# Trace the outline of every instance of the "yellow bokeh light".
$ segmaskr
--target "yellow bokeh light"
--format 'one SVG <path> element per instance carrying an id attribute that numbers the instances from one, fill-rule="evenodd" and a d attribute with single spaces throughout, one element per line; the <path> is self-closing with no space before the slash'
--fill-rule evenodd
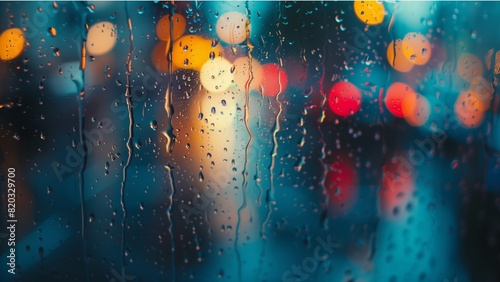
<path id="1" fill-rule="evenodd" d="M 217 34 L 221 40 L 227 43 L 232 44 L 237 44 L 241 43 L 245 41 L 247 37 L 247 23 L 248 25 L 248 30 L 250 30 L 250 26 L 247 17 L 243 14 L 238 12 L 232 11 L 221 15 L 217 22 L 216 26 L 216 30 Z"/>
<path id="2" fill-rule="evenodd" d="M 240 57 L 233 62 L 234 70 L 234 81 L 233 85 L 237 90 L 242 91 L 246 91 L 246 85 L 250 80 L 251 76 L 253 76 L 249 86 L 249 90 L 256 90 L 261 85 L 263 77 L 262 67 L 259 63 L 254 57 L 252 60 L 252 65 L 251 63 L 252 68 L 250 73 L 250 59 L 247 57 Z"/>
<path id="3" fill-rule="evenodd" d="M 387 48 L 387 59 L 390 65 L 396 70 L 400 72 L 409 72 L 413 67 L 414 66 L 412 62 L 407 59 L 404 55 L 402 49 L 402 41 L 400 40 L 396 40 L 391 42 Z"/>
<path id="4" fill-rule="evenodd" d="M 107 53 L 112 50 L 116 43 L 117 39 L 117 34 L 115 25 L 109 22 L 100 22 L 91 26 L 88 31 L 87 36 L 86 49 L 89 55 L 99 56 Z"/>
<path id="5" fill-rule="evenodd" d="M 24 35 L 21 29 L 17 28 L 11 28 L 4 31 L 0 36 L 0 59 L 6 61 L 11 60 L 19 56 L 22 52 L 24 47 L 25 41 Z"/>
<path id="6" fill-rule="evenodd" d="M 172 62 L 177 68 L 184 69 L 192 69 L 200 71 L 202 67 L 210 58 L 221 57 L 223 49 L 218 44 L 214 47 L 212 47 L 212 40 L 196 35 L 185 35 L 174 42 L 172 52 Z"/>
<path id="7" fill-rule="evenodd" d="M 354 0 L 354 9 L 355 13 L 360 20 L 364 23 L 368 25 L 376 25 L 381 24 L 385 16 L 385 10 L 383 5 L 381 2 L 373 0 Z"/>
<path id="8" fill-rule="evenodd" d="M 233 70 L 232 72 L 233 65 L 225 59 L 219 57 L 212 60 L 208 60 L 201 69 L 200 74 L 200 81 L 204 88 L 211 92 L 223 92 L 233 83 L 234 75 Z"/>
<path id="9" fill-rule="evenodd" d="M 429 42 L 425 36 L 419 33 L 413 32 L 406 34 L 402 42 L 402 46 L 403 54 L 407 60 L 414 64 L 419 65 L 425 65 L 429 60 L 432 54 L 431 50 L 431 46 Z"/>
<path id="10" fill-rule="evenodd" d="M 172 15 L 172 21 L 170 21 L 170 17 L 167 15 L 161 18 L 158 22 L 156 26 L 156 34 L 160 40 L 170 42 L 171 22 L 172 24 L 172 36 L 173 40 L 180 38 L 184 34 L 186 27 L 186 21 L 183 16 L 179 14 Z"/>

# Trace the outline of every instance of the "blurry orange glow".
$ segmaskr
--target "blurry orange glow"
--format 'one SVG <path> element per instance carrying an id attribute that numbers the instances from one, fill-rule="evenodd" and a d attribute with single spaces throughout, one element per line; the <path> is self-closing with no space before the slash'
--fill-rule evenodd
<path id="1" fill-rule="evenodd" d="M 219 44 L 212 48 L 212 40 L 196 35 L 185 35 L 174 42 L 172 52 L 172 62 L 177 68 L 184 69 L 192 69 L 200 71 L 203 65 L 211 58 L 220 57 L 222 53 L 222 48 Z"/>
<path id="2" fill-rule="evenodd" d="M 487 80 L 480 76 L 475 76 L 472 81 L 470 89 L 473 93 L 482 103 L 484 107 L 484 110 L 488 110 L 490 107 L 491 100 L 493 99 L 493 95 L 494 89 L 491 82 L 488 82 Z"/>
<path id="3" fill-rule="evenodd" d="M 100 22 L 91 26 L 87 34 L 86 49 L 89 55 L 93 55 L 96 56 L 105 54 L 112 50 L 116 43 L 117 38 L 117 34 L 115 25 L 109 22 Z"/>
<path id="4" fill-rule="evenodd" d="M 464 53 L 460 55 L 457 65 L 457 72 L 465 81 L 470 82 L 472 81 L 474 77 L 483 75 L 483 67 L 481 62 L 479 58 L 475 55 L 468 53 Z"/>
<path id="5" fill-rule="evenodd" d="M 241 43 L 245 41 L 247 37 L 247 27 L 248 21 L 247 17 L 243 14 L 235 11 L 231 11 L 221 15 L 217 22 L 216 26 L 216 30 L 217 34 L 222 41 L 231 44 L 237 44 Z M 248 30 L 251 28 L 248 26 Z"/>
<path id="6" fill-rule="evenodd" d="M 234 75 L 232 71 L 233 65 L 224 58 L 214 58 L 213 60 L 209 60 L 205 63 L 201 69 L 200 74 L 200 81 L 204 88 L 209 91 L 214 93 L 219 92 L 223 92 L 233 83 Z"/>
<path id="7" fill-rule="evenodd" d="M 483 103 L 476 95 L 472 90 L 461 92 L 455 104 L 454 110 L 457 118 L 463 127 L 467 128 L 471 128 L 478 127 L 482 122 L 484 118 L 485 105 Z"/>
<path id="8" fill-rule="evenodd" d="M 276 64 L 272 63 L 262 65 L 262 69 L 263 77 L 262 82 L 260 86 L 263 94 L 269 96 L 275 96 L 279 93 L 284 91 L 286 89 L 288 82 L 288 77 L 284 70 Z"/>
<path id="9" fill-rule="evenodd" d="M 400 40 L 396 40 L 391 42 L 387 48 L 387 59 L 390 65 L 396 70 L 400 72 L 408 72 L 414 67 L 413 63 L 408 60 L 404 55 L 402 49 L 402 41 Z"/>
<path id="10" fill-rule="evenodd" d="M 329 170 L 326 176 L 325 185 L 327 189 L 330 210 L 333 214 L 334 217 L 345 215 L 351 211 L 356 202 L 358 194 L 358 177 L 355 168 L 346 158 L 342 158 L 342 159 L 332 164 L 329 168 Z"/>
<path id="11" fill-rule="evenodd" d="M 246 85 L 250 80 L 249 90 L 254 90 L 258 89 L 262 82 L 263 76 L 262 66 L 258 62 L 254 57 L 251 64 L 252 67 L 250 71 L 250 61 L 248 57 L 240 57 L 233 62 L 234 72 L 234 82 L 233 84 L 236 89 L 240 91 L 246 91 Z M 253 76 L 250 82 L 251 75 Z"/>
<path id="12" fill-rule="evenodd" d="M 335 84 L 331 89 L 328 98 L 330 109 L 336 114 L 340 116 L 345 117 L 353 115 L 360 109 L 361 101 L 361 94 L 359 90 L 356 86 L 349 82 L 342 81 Z"/>
<path id="13" fill-rule="evenodd" d="M 171 29 L 171 22 L 172 24 L 172 39 L 175 40 L 179 38 L 184 34 L 186 27 L 186 21 L 183 16 L 179 14 L 172 15 L 172 20 L 170 23 L 170 17 L 167 15 L 162 17 L 158 22 L 156 26 L 156 33 L 159 39 L 163 41 L 170 41 L 171 39 L 170 35 Z"/>
<path id="14" fill-rule="evenodd" d="M 19 56 L 22 52 L 24 47 L 25 41 L 24 35 L 21 29 L 17 28 L 11 28 L 4 31 L 0 36 L 0 59 L 5 61 L 14 59 Z"/>
<path id="15" fill-rule="evenodd" d="M 156 69 L 157 71 L 165 73 L 169 72 L 169 67 L 167 57 L 167 43 L 163 41 L 158 41 L 160 42 L 157 42 L 151 54 L 151 59 L 152 63 Z M 172 63 L 172 71 L 174 71 L 177 69 Z"/>
<path id="16" fill-rule="evenodd" d="M 405 96 L 402 102 L 402 112 L 405 119 L 409 124 L 416 127 L 421 126 L 426 123 L 429 118 L 431 111 L 431 107 L 429 102 L 427 98 L 417 93 L 416 95 L 409 95 Z"/>
<path id="17" fill-rule="evenodd" d="M 408 85 L 404 83 L 399 82 L 395 82 L 388 88 L 386 96 L 384 102 L 386 106 L 390 113 L 397 117 L 405 117 L 402 109 L 403 98 L 410 96 L 415 98 L 416 94 L 412 88 Z M 414 102 L 414 99 L 409 100 Z"/>
<path id="18" fill-rule="evenodd" d="M 382 217 L 394 220 L 406 218 L 408 214 L 408 205 L 412 197 L 415 187 L 414 185 L 413 166 L 405 156 L 404 154 L 398 152 L 398 154 L 386 162 L 383 168 L 383 179 L 382 186 L 379 192 L 379 206 Z"/>
<path id="19" fill-rule="evenodd" d="M 354 0 L 354 9 L 355 13 L 360 20 L 364 23 L 368 25 L 376 25 L 382 23 L 385 15 L 385 10 L 383 5 L 381 1 L 369 0 Z"/>
<path id="20" fill-rule="evenodd" d="M 425 65 L 429 60 L 431 56 L 431 46 L 429 42 L 425 36 L 419 33 L 413 32 L 406 34 L 402 42 L 402 48 L 404 57 L 412 63 L 418 65 Z"/>

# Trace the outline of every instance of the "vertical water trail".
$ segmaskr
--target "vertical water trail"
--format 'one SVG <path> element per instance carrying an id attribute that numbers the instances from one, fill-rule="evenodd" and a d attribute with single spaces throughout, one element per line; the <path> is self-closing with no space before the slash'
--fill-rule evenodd
<path id="1" fill-rule="evenodd" d="M 169 197 L 169 202 L 170 200 L 169 206 L 167 210 L 167 216 L 169 223 L 169 233 L 171 240 L 171 257 L 172 263 L 171 261 L 172 273 L 172 281 L 176 281 L 176 277 L 175 258 L 175 241 L 173 232 L 173 228 L 172 211 L 175 188 L 175 184 L 174 179 L 172 167 L 168 165 L 165 166 L 169 173 L 171 193 Z"/>
<path id="2" fill-rule="evenodd" d="M 262 224 L 261 229 L 261 237 L 266 241 L 266 226 L 269 220 L 272 213 L 272 204 L 274 196 L 274 173 L 276 158 L 278 154 L 278 146 L 277 135 L 280 130 L 280 121 L 283 110 L 282 104 L 279 99 L 281 93 L 282 87 L 280 79 L 281 65 L 281 60 L 278 54 L 279 49 L 282 45 L 282 38 L 281 38 L 278 29 L 278 34 L 279 42 L 278 46 L 275 51 L 278 61 L 278 92 L 275 97 L 275 100 L 278 106 L 278 110 L 272 130 L 272 142 L 271 159 L 271 163 L 269 167 L 270 181 L 270 188 L 266 190 L 266 201 L 268 209 L 265 219 Z M 280 2 L 277 3 L 278 9 L 278 16 L 276 25 L 279 30 L 279 21 L 281 17 Z"/>
<path id="3" fill-rule="evenodd" d="M 326 116 L 326 112 L 325 105 L 327 100 L 327 96 L 324 91 L 325 67 L 326 53 L 328 41 L 329 27 L 328 21 L 326 15 L 325 10 L 323 14 L 327 32 L 325 34 L 325 41 L 323 45 L 322 71 L 322 75 L 319 82 L 320 92 L 322 98 L 320 106 L 320 115 L 317 120 L 317 124 L 320 135 L 321 151 L 321 155 L 319 159 L 322 170 L 322 175 L 320 181 L 321 188 L 324 195 L 325 196 L 323 206 L 323 210 L 321 215 L 320 222 L 321 226 L 326 229 L 328 228 L 328 209 L 329 197 L 328 192 L 326 188 L 326 179 L 328 171 L 328 167 L 325 162 L 326 154 L 326 149 L 327 145 L 324 139 L 324 134 L 321 128 Z"/>
<path id="4" fill-rule="evenodd" d="M 128 8 L 128 3 L 125 1 L 125 11 L 129 33 L 129 49 L 125 63 L 126 67 L 126 86 L 125 95 L 128 112 L 129 121 L 128 132 L 128 137 L 126 145 L 128 152 L 127 160 L 122 172 L 123 177 L 121 184 L 121 192 L 120 190 L 121 197 L 120 201 L 123 214 L 122 223 L 122 246 L 121 244 L 122 252 L 122 281 L 124 281 L 126 274 L 126 257 L 125 253 L 126 237 L 126 222 L 127 216 L 125 202 L 125 187 L 127 179 L 127 170 L 130 165 L 134 151 L 133 146 L 133 139 L 134 135 L 133 128 L 134 124 L 133 105 L 130 76 L 132 69 L 132 64 L 131 57 L 134 50 L 133 37 L 133 28 L 131 19 Z"/>
<path id="5" fill-rule="evenodd" d="M 175 13 L 176 6 L 173 2 L 168 5 L 169 11 L 170 33 L 170 40 L 167 49 L 167 58 L 169 73 L 168 83 L 165 94 L 165 107 L 167 119 L 167 128 L 164 134 L 167 140 L 166 151 L 168 154 L 172 153 L 175 143 L 176 137 L 173 132 L 172 118 L 174 113 L 174 107 L 172 101 L 173 84 L 172 79 L 173 68 L 172 61 L 172 49 L 174 40 L 173 36 L 174 32 L 174 21 L 172 20 Z M 173 176 L 173 168 L 168 164 L 166 167 L 169 172 L 171 193 L 169 196 L 169 207 L 167 210 L 167 215 L 169 223 L 168 231 L 170 236 L 170 242 L 172 277 L 172 281 L 176 281 L 175 239 L 174 232 L 174 227 L 172 213 L 173 215 L 173 203 L 176 189 L 175 188 L 175 184 Z"/>
<path id="6" fill-rule="evenodd" d="M 82 17 L 82 28 L 83 26 L 80 63 L 81 85 L 75 81 L 79 90 L 78 102 L 79 120 L 79 137 L 83 152 L 82 161 L 79 172 L 79 189 L 80 195 L 81 217 L 81 225 L 83 244 L 83 256 L 85 271 L 85 281 L 89 281 L 88 255 L 87 254 L 87 241 L 86 218 L 85 195 L 85 180 L 84 176 L 87 164 L 87 159 L 88 149 L 85 140 L 85 114 L 84 109 L 85 87 L 85 78 L 86 56 L 86 36 L 87 32 L 86 28 L 87 22 L 87 13 L 85 8 Z"/>
<path id="7" fill-rule="evenodd" d="M 246 42 L 248 49 L 249 77 L 245 84 L 245 96 L 244 117 L 245 127 L 247 131 L 249 136 L 249 140 L 246 145 L 245 149 L 244 162 L 244 167 L 242 173 L 243 179 L 242 188 L 243 200 L 241 205 L 237 211 L 237 222 L 235 230 L 234 250 L 237 260 L 238 274 L 238 278 L 240 282 L 242 278 L 242 271 L 241 256 L 238 249 L 239 232 L 241 223 L 241 214 L 242 210 L 246 208 L 247 202 L 247 196 L 248 174 L 249 176 L 248 170 L 249 160 L 248 160 L 251 147 L 254 137 L 251 131 L 249 124 L 249 101 L 250 87 L 251 83 L 254 78 L 252 68 L 252 54 L 253 46 L 250 41 L 250 29 L 251 13 L 248 7 L 248 1 L 246 1 L 245 4 L 247 12 L 247 21 L 245 26 L 246 34 Z"/>

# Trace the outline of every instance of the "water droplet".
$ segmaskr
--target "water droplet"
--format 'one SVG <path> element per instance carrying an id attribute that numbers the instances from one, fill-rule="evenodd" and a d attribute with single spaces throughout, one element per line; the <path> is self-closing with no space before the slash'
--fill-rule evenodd
<path id="1" fill-rule="evenodd" d="M 48 33 L 53 37 L 55 37 L 57 34 L 57 32 L 55 28 L 53 27 L 49 27 L 48 29 Z"/>
<path id="2" fill-rule="evenodd" d="M 56 56 L 59 57 L 60 56 L 60 52 L 59 48 L 55 48 L 53 53 L 55 57 Z"/>
<path id="3" fill-rule="evenodd" d="M 199 181 L 202 182 L 204 180 L 204 176 L 202 172 L 200 170 L 199 175 Z"/>
<path id="4" fill-rule="evenodd" d="M 89 216 L 89 219 L 88 219 L 91 224 L 95 219 L 95 216 L 92 212 Z"/>
<path id="5" fill-rule="evenodd" d="M 138 10 L 138 14 L 142 15 L 143 14 L 145 10 L 144 6 L 140 6 L 139 8 L 138 6 L 137 12 Z"/>
<path id="6" fill-rule="evenodd" d="M 156 130 L 158 126 L 157 123 L 157 121 L 156 120 L 152 120 L 151 122 L 150 120 L 150 127 L 154 130 Z"/>
<path id="7" fill-rule="evenodd" d="M 453 160 L 451 163 L 452 170 L 453 169 L 457 169 L 459 165 L 459 161 L 457 160 Z"/>
<path id="8" fill-rule="evenodd" d="M 47 194 L 51 195 L 53 191 L 51 187 L 47 187 Z"/>

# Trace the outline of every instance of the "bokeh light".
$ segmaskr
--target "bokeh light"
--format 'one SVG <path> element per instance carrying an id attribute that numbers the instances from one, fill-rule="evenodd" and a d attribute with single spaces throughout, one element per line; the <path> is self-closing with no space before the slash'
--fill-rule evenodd
<path id="1" fill-rule="evenodd" d="M 116 43 L 117 39 L 117 34 L 115 25 L 109 22 L 98 22 L 90 27 L 88 31 L 87 37 L 86 48 L 88 54 L 96 56 L 103 55 L 107 53 L 112 50 Z"/>
<path id="2" fill-rule="evenodd" d="M 402 48 L 402 41 L 400 40 L 393 40 L 389 45 L 387 48 L 387 52 L 386 53 L 389 64 L 396 70 L 400 72 L 408 72 L 413 68 L 414 64 L 404 56 Z"/>
<path id="3" fill-rule="evenodd" d="M 416 127 L 424 125 L 428 120 L 431 113 L 431 107 L 430 103 L 426 97 L 417 93 L 416 95 L 409 95 L 405 96 L 402 102 L 402 112 L 405 119 L 409 124 Z"/>
<path id="4" fill-rule="evenodd" d="M 288 77 L 284 69 L 273 63 L 269 63 L 262 66 L 262 71 L 263 77 L 262 82 L 260 86 L 262 94 L 269 96 L 275 96 L 279 93 L 283 92 L 286 88 L 288 84 Z"/>
<path id="5" fill-rule="evenodd" d="M 17 28 L 11 28 L 4 31 L 0 36 L 0 59 L 5 61 L 14 59 L 19 56 L 22 52 L 24 47 L 25 41 L 24 35 L 21 29 Z"/>
<path id="6" fill-rule="evenodd" d="M 250 32 L 250 24 L 248 21 L 247 17 L 243 14 L 235 11 L 231 11 L 221 15 L 217 22 L 216 26 L 216 30 L 217 34 L 222 41 L 231 44 L 237 44 L 241 43 L 245 41 L 247 37 L 247 27 Z"/>
<path id="7" fill-rule="evenodd" d="M 340 116 L 345 117 L 355 114 L 360 108 L 362 99 L 361 94 L 359 90 L 356 86 L 349 82 L 342 81 L 335 84 L 331 89 L 328 98 L 329 105 L 331 110 L 336 114 Z"/>
<path id="8" fill-rule="evenodd" d="M 230 62 L 223 58 L 214 58 L 213 60 L 209 60 L 205 63 L 201 69 L 200 74 L 200 81 L 204 88 L 211 92 L 222 92 L 226 90 L 233 82 L 234 74 L 232 70 L 233 66 Z"/>
<path id="9" fill-rule="evenodd" d="M 368 25 L 376 25 L 381 23 L 384 19 L 385 14 L 385 10 L 382 2 L 373 0 L 354 0 L 354 9 L 355 13 L 360 20 L 364 23 Z"/>
<path id="10" fill-rule="evenodd" d="M 395 82 L 388 88 L 386 96 L 384 102 L 387 108 L 391 114 L 395 116 L 401 118 L 405 116 L 402 109 L 402 104 L 405 97 L 412 96 L 412 97 L 417 95 L 412 88 L 408 85 L 404 83 L 400 82 Z"/>
<path id="11" fill-rule="evenodd" d="M 468 53 L 464 53 L 460 55 L 457 64 L 457 74 L 463 79 L 468 82 L 470 82 L 477 76 L 483 76 L 483 66 L 481 61 L 476 55 Z"/>
<path id="12" fill-rule="evenodd" d="M 174 42 L 172 52 L 172 61 L 175 66 L 181 69 L 193 69 L 199 71 L 206 62 L 212 58 L 220 57 L 222 53 L 222 47 L 219 45 L 212 47 L 212 40 L 196 35 L 185 35 Z"/>
<path id="13" fill-rule="evenodd" d="M 474 128 L 479 126 L 482 122 L 484 118 L 484 111 L 486 107 L 473 91 L 469 90 L 461 93 L 460 94 L 457 99 L 454 107 L 454 111 L 458 121 L 465 128 Z"/>
<path id="14" fill-rule="evenodd" d="M 412 32 L 407 34 L 406 34 L 402 42 L 402 46 L 403 54 L 405 58 L 414 64 L 419 65 L 425 65 L 429 60 L 432 54 L 431 45 L 427 38 L 423 35 L 419 33 Z"/>
<path id="15" fill-rule="evenodd" d="M 382 186 L 379 192 L 379 210 L 383 218 L 391 220 L 401 220 L 407 218 L 408 214 L 412 206 L 410 202 L 415 189 L 414 178 L 414 168 L 405 154 L 399 152 L 385 163 L 383 167 L 383 177 Z"/>
<path id="16" fill-rule="evenodd" d="M 257 90 L 262 83 L 263 75 L 262 67 L 254 57 L 251 61 L 252 68 L 250 70 L 250 59 L 247 57 L 241 57 L 236 59 L 233 63 L 234 71 L 234 82 L 233 84 L 236 89 L 240 91 L 246 91 L 246 85 L 250 80 L 249 90 Z"/>
<path id="17" fill-rule="evenodd" d="M 164 73 L 170 72 L 169 71 L 169 60 L 166 58 L 168 57 L 167 50 L 168 47 L 166 42 L 162 41 L 158 41 L 155 45 L 151 54 L 151 61 L 157 71 Z M 172 71 L 174 71 L 178 68 L 176 66 L 172 64 Z"/>
<path id="18" fill-rule="evenodd" d="M 172 39 L 175 40 L 179 38 L 184 34 L 186 27 L 186 21 L 184 17 L 180 14 L 174 14 L 172 17 L 172 21 L 170 21 L 170 16 L 168 15 L 162 17 L 158 22 L 156 26 L 156 34 L 160 40 L 169 42 L 171 39 L 170 33 L 172 27 Z"/>
<path id="19" fill-rule="evenodd" d="M 351 211 L 356 202 L 358 194 L 358 177 L 355 168 L 352 163 L 346 158 L 335 162 L 330 166 L 326 177 L 325 184 L 329 198 L 329 205 L 330 211 L 334 217 L 344 216 Z"/>

